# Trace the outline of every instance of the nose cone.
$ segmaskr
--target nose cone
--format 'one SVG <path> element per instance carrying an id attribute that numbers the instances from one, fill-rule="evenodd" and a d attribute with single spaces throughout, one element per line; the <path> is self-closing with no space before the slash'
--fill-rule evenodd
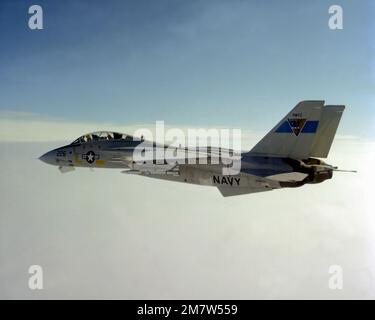
<path id="1" fill-rule="evenodd" d="M 56 164 L 55 153 L 56 152 L 50 151 L 44 154 L 40 157 L 39 156 L 39 160 L 40 160 L 48 164 L 54 165 Z"/>

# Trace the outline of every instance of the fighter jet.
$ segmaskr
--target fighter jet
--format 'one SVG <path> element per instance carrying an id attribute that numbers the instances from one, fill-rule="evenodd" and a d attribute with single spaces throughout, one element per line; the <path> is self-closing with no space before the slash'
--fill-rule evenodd
<path id="1" fill-rule="evenodd" d="M 301 101 L 286 116 L 249 151 L 239 153 L 240 165 L 240 170 L 234 174 L 224 174 L 223 168 L 229 165 L 223 161 L 214 164 L 212 159 L 216 158 L 234 151 L 207 147 L 205 154 L 209 160 L 204 163 L 196 163 L 192 164 L 187 160 L 192 150 L 186 147 L 176 151 L 185 155 L 181 160 L 187 161 L 152 161 L 140 161 L 134 157 L 134 152 L 142 144 L 155 150 L 169 147 L 117 132 L 95 132 L 83 135 L 69 144 L 50 151 L 38 158 L 48 164 L 58 166 L 61 172 L 73 171 L 75 167 L 104 168 L 121 168 L 123 173 L 180 182 L 217 187 L 223 197 L 247 194 L 283 188 L 289 188 L 300 187 L 306 184 L 316 184 L 332 178 L 334 172 L 338 168 L 324 162 L 321 158 L 327 157 L 344 109 L 345 105 L 325 105 L 325 101 Z"/>

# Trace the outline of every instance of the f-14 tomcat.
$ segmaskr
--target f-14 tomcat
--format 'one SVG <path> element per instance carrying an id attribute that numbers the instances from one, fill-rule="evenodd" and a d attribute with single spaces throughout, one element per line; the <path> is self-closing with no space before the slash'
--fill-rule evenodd
<path id="1" fill-rule="evenodd" d="M 203 164 L 199 163 L 189 164 L 189 161 L 171 163 L 167 161 L 157 162 L 140 162 L 134 160 L 134 150 L 142 143 L 146 143 L 141 139 L 135 139 L 131 136 L 115 132 L 96 132 L 84 135 L 69 144 L 50 151 L 39 158 L 46 163 L 58 166 L 62 172 L 70 171 L 77 167 L 123 168 L 125 173 L 174 181 L 217 187 L 223 196 L 231 196 L 266 191 L 288 187 L 299 187 L 305 184 L 312 184 L 319 183 L 332 178 L 333 173 L 337 168 L 319 159 L 327 157 L 345 106 L 341 105 L 324 105 L 324 101 L 302 101 L 295 106 L 274 128 L 249 151 L 239 153 L 240 165 L 240 170 L 234 174 L 223 174 L 224 160 L 215 165 L 208 161 Z M 224 153 L 219 149 L 207 148 L 208 159 L 214 156 L 220 156 Z M 166 146 L 150 142 L 151 148 L 166 148 Z M 188 148 L 184 148 L 187 160 Z"/>

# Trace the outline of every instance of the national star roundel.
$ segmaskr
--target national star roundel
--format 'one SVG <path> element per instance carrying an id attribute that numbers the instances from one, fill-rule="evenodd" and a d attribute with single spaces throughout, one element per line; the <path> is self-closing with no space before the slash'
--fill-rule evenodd
<path id="1" fill-rule="evenodd" d="M 89 164 L 92 164 L 95 160 L 99 158 L 99 155 L 97 155 L 92 151 L 88 151 L 87 153 L 82 155 L 82 158 L 86 160 Z"/>

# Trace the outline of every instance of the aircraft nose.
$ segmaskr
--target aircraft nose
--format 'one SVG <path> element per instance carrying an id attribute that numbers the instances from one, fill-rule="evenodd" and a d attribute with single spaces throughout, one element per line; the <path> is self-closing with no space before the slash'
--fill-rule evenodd
<path id="1" fill-rule="evenodd" d="M 55 164 L 55 155 L 53 151 L 50 151 L 46 153 L 39 157 L 39 161 L 40 160 L 48 164 Z"/>

